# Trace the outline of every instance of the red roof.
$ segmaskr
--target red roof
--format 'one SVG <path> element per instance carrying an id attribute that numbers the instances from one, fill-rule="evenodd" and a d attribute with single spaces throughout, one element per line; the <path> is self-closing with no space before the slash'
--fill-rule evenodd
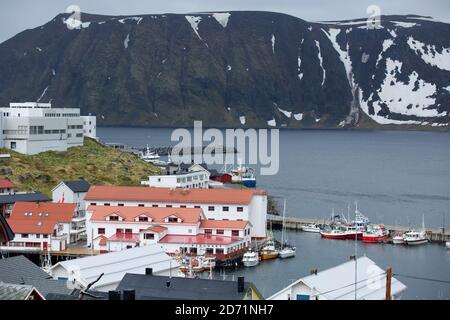
<path id="1" fill-rule="evenodd" d="M 161 233 L 167 230 L 169 228 L 167 228 L 163 226 L 152 226 L 154 227 L 150 227 L 143 231 L 152 231 L 157 233 Z"/>
<path id="2" fill-rule="evenodd" d="M 87 210 L 93 212 L 90 221 L 104 221 L 107 216 L 114 214 L 121 216 L 126 221 L 135 221 L 135 218 L 139 216 L 146 216 L 151 218 L 152 222 L 165 222 L 165 218 L 172 216 L 176 216 L 182 219 L 182 223 L 198 223 L 203 217 L 203 210 L 200 208 L 177 208 L 169 207 L 171 208 L 161 207 L 146 207 L 114 206 L 89 206 Z"/>
<path id="3" fill-rule="evenodd" d="M 56 223 L 67 223 L 71 221 L 73 217 L 76 208 L 76 204 L 70 203 L 31 202 L 16 202 L 13 208 L 10 218 L 8 219 L 8 223 L 13 231 L 17 233 L 48 234 L 52 233 Z"/>
<path id="4" fill-rule="evenodd" d="M 117 233 L 108 238 L 108 241 L 114 241 L 133 242 L 139 242 L 139 234 L 133 233 Z"/>
<path id="5" fill-rule="evenodd" d="M 167 188 L 156 188 L 132 186 L 91 186 L 84 200 L 95 201 L 101 200 L 106 201 L 129 201 L 183 203 L 237 204 L 249 204 L 254 195 L 267 195 L 266 191 L 258 189 L 189 189 L 187 190 L 179 188 L 175 189 Z"/>
<path id="6" fill-rule="evenodd" d="M 16 185 L 15 185 L 7 179 L 0 179 L 0 189 L 12 188 L 16 188 Z"/>
<path id="7" fill-rule="evenodd" d="M 248 221 L 223 220 L 203 220 L 200 225 L 200 228 L 205 229 L 237 229 L 241 230 L 246 228 Z"/>
<path id="8" fill-rule="evenodd" d="M 211 244 L 228 245 L 232 244 L 241 240 L 241 238 L 237 237 L 212 236 L 206 235 L 191 235 L 193 236 L 185 235 L 165 235 L 158 243 L 165 243 L 188 244 Z"/>

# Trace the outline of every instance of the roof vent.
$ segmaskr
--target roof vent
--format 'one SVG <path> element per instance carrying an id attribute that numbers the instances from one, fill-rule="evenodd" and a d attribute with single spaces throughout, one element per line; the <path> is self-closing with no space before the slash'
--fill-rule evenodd
<path id="1" fill-rule="evenodd" d="M 42 226 L 42 221 L 40 221 L 36 224 L 39 226 Z"/>

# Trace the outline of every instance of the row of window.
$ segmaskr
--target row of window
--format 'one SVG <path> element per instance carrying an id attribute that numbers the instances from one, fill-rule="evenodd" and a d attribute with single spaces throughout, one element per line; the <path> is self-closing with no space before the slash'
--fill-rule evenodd
<path id="1" fill-rule="evenodd" d="M 78 117 L 81 115 L 77 113 L 46 113 L 45 112 L 44 116 L 47 117 Z"/>
<path id="2" fill-rule="evenodd" d="M 81 125 L 68 125 L 68 129 L 83 129 L 83 126 Z"/>
<path id="3" fill-rule="evenodd" d="M 217 211 L 216 210 L 216 206 L 208 206 L 208 211 L 211 212 Z M 228 206 L 222 206 L 222 211 L 224 212 L 228 212 L 230 211 L 230 207 Z M 237 212 L 243 212 L 244 210 L 245 209 L 241 206 L 236 207 L 236 209 Z M 152 204 L 151 208 L 152 207 L 154 207 L 156 208 L 160 206 L 157 204 Z M 183 208 L 187 208 L 187 206 L 185 205 L 181 205 L 178 207 Z M 103 205 L 105 206 L 109 206 L 112 204 L 108 203 L 104 203 Z M 143 204 L 138 204 L 138 207 L 145 207 L 145 205 Z M 165 207 L 169 208 L 173 207 L 173 205 L 165 205 Z M 91 206 L 95 206 L 98 204 L 96 203 L 90 203 Z M 124 204 L 122 203 L 118 203 L 117 206 L 124 206 Z M 194 208 L 201 208 L 201 206 L 197 205 L 195 205 Z"/>
<path id="4" fill-rule="evenodd" d="M 33 236 L 33 234 L 21 234 L 21 238 L 30 238 L 28 237 Z M 47 234 L 43 234 L 42 236 L 45 240 L 46 238 L 47 240 L 48 236 Z M 36 238 L 40 238 L 41 236 L 41 234 L 36 234 L 35 236 Z"/>

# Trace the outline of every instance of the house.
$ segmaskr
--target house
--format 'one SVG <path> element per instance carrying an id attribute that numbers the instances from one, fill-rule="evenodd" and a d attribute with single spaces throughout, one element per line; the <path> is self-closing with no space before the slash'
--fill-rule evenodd
<path id="1" fill-rule="evenodd" d="M 81 179 L 80 180 L 70 181 L 62 181 L 56 186 L 52 190 L 52 198 L 53 202 L 68 203 L 76 203 L 78 211 L 84 211 L 85 209 L 84 198 L 90 187 L 90 185 L 88 181 Z"/>
<path id="2" fill-rule="evenodd" d="M 11 284 L 0 282 L 0 300 L 45 300 L 44 296 L 35 288 L 33 286 L 25 285 Z"/>
<path id="3" fill-rule="evenodd" d="M 17 202 L 14 206 L 10 217 L 8 223 L 15 234 L 14 239 L 8 242 L 6 246 L 0 247 L 0 250 L 20 252 L 42 252 L 47 250 L 56 251 L 64 251 L 71 240 L 75 240 L 80 230 L 74 229 L 77 223 L 72 223 L 72 219 L 76 219 L 77 213 L 75 204 L 43 202 Z"/>
<path id="4" fill-rule="evenodd" d="M 16 189 L 16 185 L 15 185 L 7 179 L 0 179 L 0 194 L 11 194 L 15 193 Z"/>
<path id="5" fill-rule="evenodd" d="M 335 267 L 301 278 L 290 285 L 271 296 L 268 300 L 355 300 L 355 261 L 352 260 Z M 364 256 L 357 259 L 357 281 L 356 296 L 358 300 L 384 300 L 386 295 L 386 273 L 370 259 Z M 401 294 L 406 290 L 406 286 L 395 278 L 391 279 L 391 299 L 396 300 L 401 298 Z"/>
<path id="6" fill-rule="evenodd" d="M 23 103 L 10 103 L 8 107 L 0 108 L 0 148 L 7 148 L 25 154 L 35 154 L 49 150 L 60 151 L 66 151 L 68 147 L 83 145 L 83 138 L 86 136 L 95 138 L 96 133 L 95 124 L 95 116 L 80 116 L 80 108 L 52 108 L 51 103 L 25 102 Z"/>
<path id="7" fill-rule="evenodd" d="M 167 175 L 158 175 L 148 176 L 148 180 L 141 181 L 141 185 L 146 185 L 150 187 L 169 188 L 208 188 L 209 184 L 210 174 L 205 164 L 200 165 L 198 164 L 180 164 L 178 165 L 170 164 L 166 166 Z"/>
<path id="8" fill-rule="evenodd" d="M 263 298 L 256 287 L 250 282 L 246 282 L 244 277 L 238 277 L 238 281 L 231 281 L 177 277 L 160 276 L 154 275 L 150 270 L 145 274 L 137 274 L 127 273 L 120 282 L 116 291 L 135 290 L 135 300 L 165 300 L 169 299 L 184 300 L 262 300 Z"/>
<path id="9" fill-rule="evenodd" d="M 22 255 L 0 259 L 0 282 L 19 285 L 28 285 L 36 288 L 46 299 L 49 294 L 70 294 L 73 290 L 67 286 L 67 281 L 63 280 L 56 280 L 31 261 Z"/>
<path id="10" fill-rule="evenodd" d="M 90 283 L 97 279 L 103 273 L 104 275 L 91 288 L 92 290 L 103 291 L 114 290 L 122 279 L 126 273 L 144 274 L 146 268 L 152 268 L 155 274 L 160 275 L 175 275 L 180 264 L 166 254 L 159 245 L 155 244 L 120 251 L 75 259 L 59 262 L 51 268 L 50 273 L 54 279 L 61 279 L 73 281 L 77 285 L 85 288 Z"/>
<path id="11" fill-rule="evenodd" d="M 212 220 L 207 220 L 201 208 L 148 207 L 130 206 L 89 206 L 86 213 L 89 218 L 87 224 L 88 234 L 87 243 L 95 249 L 103 252 L 118 251 L 138 246 L 143 246 L 157 243 L 164 248 L 167 253 L 173 255 L 180 251 L 194 255 L 214 255 L 217 259 L 223 260 L 242 253 L 247 250 L 251 243 L 250 230 L 251 226 L 248 221 Z"/>
<path id="12" fill-rule="evenodd" d="M 85 203 L 86 207 L 93 206 L 117 206 L 153 208 L 157 207 L 190 208 L 201 208 L 206 218 L 210 220 L 241 221 L 248 221 L 251 227 L 250 232 L 252 239 L 264 239 L 266 235 L 267 197 L 266 191 L 259 189 L 183 189 L 155 188 L 128 186 L 91 186 L 85 198 Z M 91 218 L 87 215 L 87 221 Z"/>
<path id="13" fill-rule="evenodd" d="M 43 194 L 39 192 L 34 192 L 30 193 L 24 192 L 16 192 L 18 193 L 6 194 L 0 194 L 0 214 L 4 216 L 5 218 L 9 218 L 12 211 L 13 207 L 16 202 L 46 202 L 51 200 Z"/>

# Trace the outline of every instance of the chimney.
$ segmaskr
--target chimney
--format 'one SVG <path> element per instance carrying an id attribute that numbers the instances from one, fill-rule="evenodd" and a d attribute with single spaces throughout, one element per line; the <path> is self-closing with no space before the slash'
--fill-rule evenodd
<path id="1" fill-rule="evenodd" d="M 238 277 L 238 292 L 240 293 L 244 292 L 244 277 Z"/>
<path id="2" fill-rule="evenodd" d="M 131 289 L 127 290 L 123 290 L 123 300 L 135 300 L 135 290 Z"/>
<path id="3" fill-rule="evenodd" d="M 121 295 L 119 291 L 109 291 L 108 294 L 108 299 L 111 300 L 121 300 Z"/>
<path id="4" fill-rule="evenodd" d="M 145 275 L 147 275 L 151 276 L 153 271 L 153 269 L 151 268 L 145 268 Z"/>

